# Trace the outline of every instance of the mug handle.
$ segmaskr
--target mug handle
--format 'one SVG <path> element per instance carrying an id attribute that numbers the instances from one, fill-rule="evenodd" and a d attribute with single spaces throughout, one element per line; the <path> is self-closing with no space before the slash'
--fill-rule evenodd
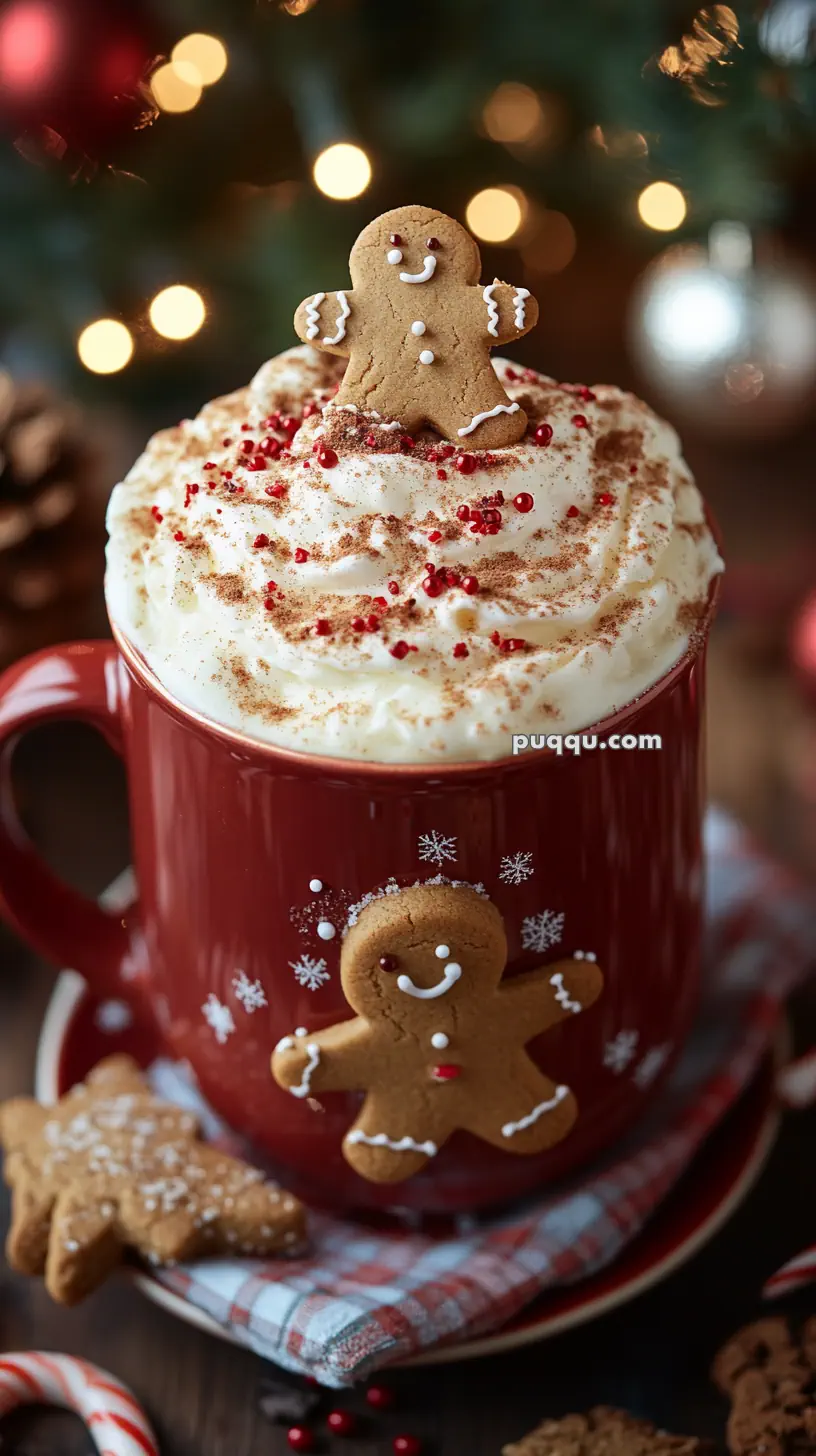
<path id="1" fill-rule="evenodd" d="M 22 734 L 39 725 L 58 720 L 81 720 L 98 730 L 118 755 L 123 753 L 118 652 L 113 642 L 84 641 L 44 649 L 23 659 L 0 676 L 0 910 L 24 939 L 49 960 L 79 971 L 97 995 L 121 995 L 125 987 L 142 1001 L 146 958 L 135 905 L 113 913 L 69 886 L 49 869 L 26 834 L 17 811 L 12 784 L 13 751 Z"/>

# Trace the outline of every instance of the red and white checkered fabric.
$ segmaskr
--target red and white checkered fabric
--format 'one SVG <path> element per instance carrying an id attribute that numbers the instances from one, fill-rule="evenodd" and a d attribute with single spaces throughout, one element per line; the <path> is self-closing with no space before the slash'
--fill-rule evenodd
<path id="1" fill-rule="evenodd" d="M 798 883 L 762 856 L 748 838 L 720 813 L 712 812 L 707 823 L 708 883 L 707 963 L 709 988 L 698 1024 L 668 1084 L 643 1122 L 602 1164 L 582 1171 L 568 1187 L 535 1196 L 508 1212 L 471 1221 L 454 1236 L 442 1239 L 408 1228 L 385 1231 L 338 1218 L 313 1215 L 311 1251 L 300 1260 L 263 1263 L 237 1259 L 192 1265 L 159 1273 L 161 1281 L 219 1322 L 240 1342 L 278 1364 L 332 1386 L 352 1385 L 380 1367 L 431 1348 L 479 1335 L 503 1325 L 544 1290 L 575 1281 L 611 1262 L 636 1234 L 679 1179 L 704 1140 L 746 1087 L 767 1049 L 784 998 L 816 960 L 816 911 Z"/>

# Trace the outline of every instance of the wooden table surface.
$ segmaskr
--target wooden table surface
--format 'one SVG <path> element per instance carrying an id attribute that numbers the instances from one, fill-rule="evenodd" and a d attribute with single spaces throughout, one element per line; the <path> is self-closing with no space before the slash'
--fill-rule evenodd
<path id="1" fill-rule="evenodd" d="M 417 1434 L 437 1456 L 496 1456 L 504 1442 L 520 1436 L 542 1417 L 603 1402 L 621 1404 L 671 1429 L 722 1436 L 723 1405 L 708 1381 L 709 1362 L 721 1338 L 757 1311 L 761 1281 L 788 1256 L 816 1237 L 815 1112 L 788 1118 L 764 1174 L 739 1211 L 708 1246 L 663 1285 L 595 1323 L 543 1344 L 472 1362 L 393 1374 L 399 1409 L 365 1423 L 359 1438 L 321 1441 L 319 1451 L 390 1452 L 390 1437 L 401 1431 Z M 0 1342 L 5 1349 L 48 1348 L 81 1354 L 113 1371 L 133 1387 L 152 1415 L 166 1456 L 278 1456 L 287 1451 L 284 1429 L 270 1424 L 258 1410 L 259 1387 L 270 1371 L 261 1360 L 183 1325 L 147 1302 L 125 1279 L 116 1279 L 75 1312 L 53 1307 L 40 1286 L 1 1269 Z M 816 719 L 796 689 L 773 631 L 731 619 L 718 629 L 712 651 L 710 760 L 713 791 L 810 876 L 816 870 Z M 40 730 L 18 749 L 17 780 L 27 820 L 52 864 L 87 892 L 98 892 L 128 860 L 122 767 L 90 732 L 68 725 Z M 794 445 L 770 510 L 767 484 L 780 462 L 770 451 L 741 455 L 692 443 L 692 461 L 732 536 L 737 561 L 783 554 L 813 526 L 812 443 Z M 31 1089 L 38 1032 L 54 974 L 0 928 L 0 1096 Z M 34 1456 L 73 1456 L 93 1450 L 79 1422 L 58 1412 L 23 1411 L 4 1422 L 2 1450 Z M 800 1045 L 816 1037 L 816 997 L 806 991 L 798 998 L 794 1019 Z M 362 1396 L 343 1394 L 336 1402 L 363 1411 Z M 804 1294 L 788 1307 L 813 1310 L 816 1296 Z"/>

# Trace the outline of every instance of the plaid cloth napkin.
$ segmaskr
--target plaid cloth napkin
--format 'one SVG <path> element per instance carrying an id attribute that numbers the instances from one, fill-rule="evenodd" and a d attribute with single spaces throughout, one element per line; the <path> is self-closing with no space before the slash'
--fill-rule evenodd
<path id="1" fill-rule="evenodd" d="M 470 1338 L 501 1326 L 545 1289 L 576 1281 L 610 1263 L 637 1233 L 687 1168 L 704 1139 L 738 1098 L 765 1054 L 784 998 L 816 958 L 816 913 L 811 900 L 785 872 L 764 858 L 733 822 L 714 810 L 707 821 L 708 891 L 706 1003 L 686 1049 L 658 1103 L 613 1154 L 567 1183 L 495 1215 L 465 1221 L 455 1235 L 441 1240 L 410 1228 L 376 1230 L 339 1218 L 313 1214 L 309 1255 L 295 1261 L 261 1262 L 236 1259 L 195 1264 L 159 1272 L 155 1277 L 228 1329 L 236 1340 L 283 1367 L 336 1387 L 352 1385 L 380 1367 L 433 1347 Z M 161 1092 L 202 1110 L 177 1068 L 168 1063 L 153 1068 Z"/>

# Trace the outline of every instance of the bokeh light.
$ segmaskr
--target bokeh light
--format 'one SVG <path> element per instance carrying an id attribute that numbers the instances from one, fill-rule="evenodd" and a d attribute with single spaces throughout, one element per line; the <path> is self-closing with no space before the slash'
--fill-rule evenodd
<path id="1" fill-rule="evenodd" d="M 62 50 L 62 25 L 53 5 L 42 0 L 21 0 L 6 8 L 0 19 L 0 86 L 19 93 L 39 89 L 50 81 L 58 65 Z"/>
<path id="2" fill-rule="evenodd" d="M 538 94 L 529 86 L 519 83 L 508 82 L 499 86 L 488 99 L 483 109 L 482 118 L 485 131 L 491 139 L 504 143 L 521 143 L 534 139 L 543 126 L 543 110 Z"/>
<path id="3" fill-rule="evenodd" d="M 192 110 L 200 101 L 202 93 L 202 84 L 197 69 L 187 61 L 171 61 L 158 68 L 153 74 L 150 80 L 151 91 L 156 104 L 161 111 L 169 113 L 183 113 Z"/>
<path id="4" fill-rule="evenodd" d="M 570 220 L 564 213 L 553 210 L 545 210 L 536 217 L 534 230 L 529 241 L 523 248 L 523 257 L 526 267 L 539 274 L 551 274 L 559 272 L 567 267 L 575 254 L 577 243 L 575 230 Z"/>
<path id="5" fill-rule="evenodd" d="M 523 222 L 525 213 L 524 196 L 516 187 L 493 187 L 484 189 L 473 196 L 466 207 L 466 219 L 468 227 L 475 236 L 486 242 L 505 243 L 515 236 Z"/>
<path id="6" fill-rule="evenodd" d="M 228 59 L 227 51 L 222 41 L 216 37 L 205 33 L 192 33 L 180 40 L 173 49 L 171 61 L 178 68 L 179 64 L 192 66 L 195 71 L 202 86 L 209 86 L 221 79 L 227 69 Z"/>
<path id="7" fill-rule="evenodd" d="M 682 225 L 687 213 L 687 205 L 683 192 L 674 184 L 663 181 L 656 181 L 645 187 L 639 195 L 637 202 L 638 213 L 643 223 L 654 230 L 663 231 L 673 231 Z"/>
<path id="8" fill-rule="evenodd" d="M 155 331 L 163 337 L 174 340 L 184 340 L 190 338 L 200 330 L 206 318 L 206 308 L 202 296 L 194 289 L 184 284 L 175 284 L 161 290 L 153 299 L 149 308 L 150 322 Z"/>
<path id="9" fill-rule="evenodd" d="M 97 374 L 111 374 L 122 370 L 130 362 L 134 348 L 133 338 L 128 328 L 120 321 L 109 318 L 103 318 L 90 323 L 81 333 L 77 341 L 77 350 L 81 363 L 90 371 Z"/>
<path id="10" fill-rule="evenodd" d="M 363 149 L 354 144 L 341 142 L 331 145 L 318 155 L 313 166 L 313 175 L 316 187 L 327 196 L 336 200 L 347 200 L 358 196 L 364 192 L 370 183 L 372 173 L 370 161 Z"/>

